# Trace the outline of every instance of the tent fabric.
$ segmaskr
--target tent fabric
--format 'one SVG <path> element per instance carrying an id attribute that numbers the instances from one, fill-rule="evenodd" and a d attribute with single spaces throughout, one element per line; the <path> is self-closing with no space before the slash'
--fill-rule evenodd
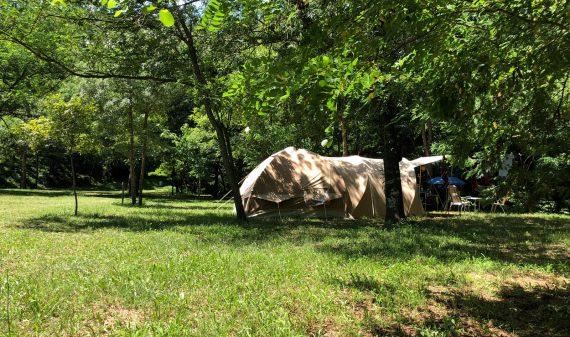
<path id="1" fill-rule="evenodd" d="M 441 161 L 443 160 L 443 156 L 429 156 L 427 157 L 421 157 L 410 161 L 411 164 L 417 167 L 418 166 L 422 166 L 430 164 Z"/>
<path id="2" fill-rule="evenodd" d="M 377 217 L 384 218 L 386 206 L 384 191 L 384 169 L 383 160 L 366 158 L 357 156 L 343 157 L 325 157 L 306 150 L 289 147 L 272 155 L 255 168 L 245 179 L 240 190 L 246 213 L 250 217 L 275 216 L 300 216 L 327 218 L 332 217 Z M 405 215 L 420 215 L 424 213 L 416 188 L 415 164 L 403 158 L 400 165 Z"/>

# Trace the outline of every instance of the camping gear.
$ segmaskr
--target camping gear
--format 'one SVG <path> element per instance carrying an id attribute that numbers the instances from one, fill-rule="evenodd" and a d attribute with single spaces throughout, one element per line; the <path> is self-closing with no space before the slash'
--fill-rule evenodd
<path id="1" fill-rule="evenodd" d="M 496 201 L 497 202 L 492 203 L 491 210 L 492 213 L 496 212 L 497 208 L 500 208 L 503 212 L 504 214 L 506 211 L 505 209 L 508 199 L 507 197 L 503 197 Z"/>
<path id="2" fill-rule="evenodd" d="M 448 185 L 462 186 L 466 184 L 464 181 L 457 177 L 452 176 L 448 178 Z M 444 185 L 445 183 L 444 179 L 441 177 L 437 177 L 430 179 L 427 184 L 438 185 Z"/>
<path id="3" fill-rule="evenodd" d="M 325 157 L 306 150 L 289 147 L 272 155 L 255 168 L 245 179 L 240 190 L 246 213 L 249 217 L 274 216 L 289 216 L 296 215 L 325 218 L 334 217 L 347 217 L 351 218 L 372 217 L 384 218 L 386 210 L 386 202 L 384 194 L 384 169 L 383 160 L 366 158 L 358 156 L 342 157 Z M 416 185 L 415 165 L 403 158 L 400 166 L 405 215 L 422 215 L 423 211 Z"/>
<path id="4" fill-rule="evenodd" d="M 466 209 L 469 209 L 472 205 L 470 201 L 464 200 L 461 198 L 456 186 L 454 185 L 450 185 L 448 186 L 449 204 L 447 210 L 450 211 L 453 206 L 457 206 L 459 213 L 460 213 Z"/>

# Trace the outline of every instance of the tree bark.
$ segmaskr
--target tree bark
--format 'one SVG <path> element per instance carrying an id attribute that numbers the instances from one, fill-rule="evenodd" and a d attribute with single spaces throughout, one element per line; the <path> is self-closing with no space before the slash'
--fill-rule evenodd
<path id="1" fill-rule="evenodd" d="M 76 177 L 74 163 L 73 153 L 71 153 L 70 156 L 70 160 L 72 175 L 72 187 L 75 201 L 75 205 L 74 214 L 76 217 L 78 214 L 78 200 L 76 186 Z"/>
<path id="2" fill-rule="evenodd" d="M 220 195 L 219 188 L 219 169 L 217 164 L 216 163 L 214 170 L 214 180 L 213 193 L 215 197 L 218 197 Z"/>
<path id="3" fill-rule="evenodd" d="M 36 159 L 35 176 L 35 181 L 34 185 L 35 189 L 38 189 L 39 183 L 39 173 L 40 161 L 39 150 L 36 154 Z"/>
<path id="4" fill-rule="evenodd" d="M 431 156 L 432 131 L 432 125 L 431 120 L 428 120 L 422 127 L 422 139 L 424 154 L 426 156 Z"/>
<path id="5" fill-rule="evenodd" d="M 175 185 L 176 167 L 176 161 L 173 157 L 172 159 L 172 163 L 171 178 L 171 196 L 174 196 L 175 192 Z M 177 189 L 176 187 L 176 191 L 177 193 Z"/>
<path id="6" fill-rule="evenodd" d="M 176 27 L 179 32 L 179 37 L 186 45 L 188 49 L 188 53 L 191 63 L 193 72 L 198 83 L 198 89 L 201 96 L 206 114 L 210 123 L 216 132 L 217 140 L 232 192 L 237 218 L 242 223 L 247 223 L 247 218 L 239 189 L 239 184 L 237 178 L 237 170 L 234 161 L 230 140 L 230 136 L 229 131 L 214 111 L 213 105 L 208 88 L 208 82 L 201 69 L 198 58 L 198 54 L 194 44 L 193 37 L 183 18 L 176 20 Z"/>
<path id="7" fill-rule="evenodd" d="M 144 113 L 143 129 L 142 138 L 141 161 L 140 173 L 139 182 L 139 198 L 138 205 L 142 207 L 143 201 L 144 178 L 145 172 L 145 166 L 147 147 L 147 134 L 148 116 L 148 112 Z"/>
<path id="8" fill-rule="evenodd" d="M 382 115 L 384 157 L 385 192 L 386 202 L 386 208 L 385 225 L 389 227 L 405 218 L 400 171 L 399 164 L 402 158 L 400 151 L 399 142 L 399 135 L 394 123 L 394 119 L 397 115 L 397 106 L 393 98 L 389 97 L 386 109 Z"/>
<path id="9" fill-rule="evenodd" d="M 346 157 L 349 156 L 348 144 L 348 140 L 346 120 L 344 114 L 345 106 L 344 99 L 340 98 L 339 98 L 337 102 L 337 110 L 339 122 L 339 124 L 341 131 L 342 156 Z"/>
<path id="10" fill-rule="evenodd" d="M 22 145 L 21 169 L 20 176 L 20 189 L 25 189 L 27 186 L 27 147 Z"/>
<path id="11" fill-rule="evenodd" d="M 133 110 L 132 101 L 132 97 L 129 99 L 131 100 L 130 105 L 128 111 L 128 117 L 129 139 L 129 154 L 130 176 L 130 183 L 129 190 L 131 197 L 132 205 L 135 205 L 137 201 L 137 186 L 136 181 L 135 162 L 135 158 L 134 131 Z"/>

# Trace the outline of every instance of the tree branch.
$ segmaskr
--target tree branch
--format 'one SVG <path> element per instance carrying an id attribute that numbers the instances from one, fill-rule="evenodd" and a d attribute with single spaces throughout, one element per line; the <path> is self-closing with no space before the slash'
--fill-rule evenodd
<path id="1" fill-rule="evenodd" d="M 74 76 L 85 78 L 105 79 L 110 78 L 133 80 L 144 80 L 162 83 L 173 83 L 180 82 L 175 78 L 171 78 L 148 75 L 132 75 L 101 72 L 94 72 L 86 70 L 78 70 L 51 56 L 21 40 L 3 31 L 0 31 L 0 35 L 4 35 L 11 42 L 21 46 L 30 52 L 39 59 L 51 64 L 56 65 L 64 71 Z"/>

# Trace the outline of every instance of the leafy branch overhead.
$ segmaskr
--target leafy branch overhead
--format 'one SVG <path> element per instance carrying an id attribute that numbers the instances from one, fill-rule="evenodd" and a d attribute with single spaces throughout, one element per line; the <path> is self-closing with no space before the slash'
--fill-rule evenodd
<path id="1" fill-rule="evenodd" d="M 157 17 L 160 22 L 166 27 L 170 27 L 174 25 L 175 20 L 171 12 L 167 7 L 169 2 L 172 2 L 168 0 L 166 1 L 160 0 L 155 3 L 151 2 L 146 4 L 143 8 L 143 12 L 147 14 L 153 13 L 162 5 L 164 8 L 159 9 Z M 120 0 L 101 0 L 101 5 L 107 9 L 114 12 L 114 17 L 119 17 L 128 12 L 129 8 L 128 6 L 123 6 Z M 63 0 L 57 0 L 63 3 Z"/>
<path id="2" fill-rule="evenodd" d="M 220 27 L 223 22 L 225 15 L 222 9 L 222 4 L 220 0 L 210 0 L 205 8 L 200 21 L 196 28 L 198 30 L 202 30 L 207 28 L 209 31 L 214 32 L 218 31 Z"/>

